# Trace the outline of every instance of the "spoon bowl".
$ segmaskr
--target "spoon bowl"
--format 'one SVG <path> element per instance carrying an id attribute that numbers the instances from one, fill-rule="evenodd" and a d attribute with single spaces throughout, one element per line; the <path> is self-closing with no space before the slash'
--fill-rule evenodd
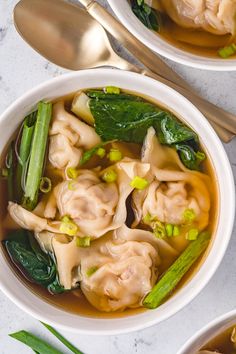
<path id="1" fill-rule="evenodd" d="M 54 0 L 21 0 L 16 6 L 14 12 L 14 19 L 15 25 L 19 33 L 27 42 L 32 47 L 38 52 L 52 62 L 60 66 L 71 70 L 75 70 L 91 68 L 107 65 L 114 65 L 123 60 L 116 55 L 111 46 L 105 31 L 102 26 L 89 15 L 86 11 L 79 7 L 62 1 Z M 124 64 L 121 68 L 126 67 L 124 59 Z"/>
<path id="2" fill-rule="evenodd" d="M 162 60 L 157 57 L 155 61 L 157 66 L 155 73 L 149 70 L 144 70 L 130 63 L 116 54 L 112 48 L 106 33 L 102 25 L 119 39 L 130 49 L 133 54 L 137 54 L 139 58 L 145 57 L 145 63 L 148 62 L 147 58 L 154 55 L 141 43 L 136 41 L 136 39 L 103 8 L 96 2 L 92 0 L 78 0 L 87 7 L 89 14 L 80 7 L 62 0 L 21 0 L 16 6 L 14 12 L 14 17 L 15 25 L 18 31 L 28 44 L 46 58 L 57 65 L 72 70 L 77 70 L 107 66 L 113 66 L 118 68 L 140 73 L 151 77 L 171 87 L 181 93 L 195 105 L 197 105 L 202 112 L 213 125 L 220 137 L 226 142 L 230 141 L 236 133 L 236 120 L 234 115 L 219 108 L 205 100 L 192 91 L 191 87 L 182 79 L 171 70 Z"/>

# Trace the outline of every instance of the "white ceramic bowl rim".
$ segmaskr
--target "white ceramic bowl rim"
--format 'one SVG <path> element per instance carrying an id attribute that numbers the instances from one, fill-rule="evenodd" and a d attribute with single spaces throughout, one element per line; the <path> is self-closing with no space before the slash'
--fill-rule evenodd
<path id="1" fill-rule="evenodd" d="M 209 341 L 222 332 L 223 330 L 228 328 L 236 323 L 236 309 L 233 310 L 222 315 L 216 318 L 207 324 L 193 335 L 181 348 L 177 353 L 178 354 L 186 354 L 195 353 L 196 350 L 198 350 Z"/>
<path id="2" fill-rule="evenodd" d="M 122 318 L 106 319 L 84 317 L 66 312 L 47 303 L 31 292 L 23 285 L 11 270 L 0 251 L 0 288 L 12 301 L 29 314 L 40 320 L 62 329 L 80 333 L 102 335 L 124 333 L 145 328 L 167 319 L 188 304 L 204 287 L 213 275 L 220 263 L 223 257 L 230 239 L 234 219 L 235 203 L 235 195 L 233 175 L 226 153 L 219 139 L 210 125 L 198 110 L 188 100 L 172 89 L 150 78 L 134 73 L 109 69 L 93 69 L 67 74 L 48 81 L 34 88 L 16 100 L 0 117 L 0 131 L 4 133 L 0 141 L 0 152 L 23 118 L 39 100 L 48 99 L 48 100 L 65 95 L 76 90 L 95 87 L 116 86 L 146 95 L 168 106 L 186 120 L 201 137 L 212 160 L 216 171 L 219 184 L 220 209 L 218 226 L 213 245 L 207 258 L 202 266 L 192 279 L 171 298 L 158 308 L 137 315 Z M 224 162 L 224 168 L 221 167 Z"/>
<path id="3" fill-rule="evenodd" d="M 136 17 L 133 13 L 127 0 L 108 0 L 108 2 L 114 12 L 124 26 L 137 38 L 148 47 L 157 53 L 165 57 L 181 64 L 196 68 L 208 70 L 225 71 L 231 71 L 236 70 L 236 59 L 225 59 L 209 58 L 192 54 L 186 51 L 180 49 L 174 46 L 154 33 L 143 25 Z"/>

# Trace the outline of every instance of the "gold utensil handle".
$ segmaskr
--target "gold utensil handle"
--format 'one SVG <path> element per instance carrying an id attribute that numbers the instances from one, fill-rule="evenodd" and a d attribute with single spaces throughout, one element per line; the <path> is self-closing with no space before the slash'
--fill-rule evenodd
<path id="1" fill-rule="evenodd" d="M 150 77 L 163 83 L 166 84 L 182 94 L 186 97 L 193 103 L 195 103 L 194 102 L 190 100 L 192 99 L 186 95 L 184 89 L 180 91 L 179 88 L 180 87 L 176 88 L 174 83 L 171 82 L 171 83 L 167 80 L 154 73 L 153 73 L 149 70 L 141 70 L 139 67 L 131 65 L 133 66 L 129 68 L 131 69 L 130 70 L 137 72 L 146 76 Z M 235 137 L 235 134 L 228 130 L 220 126 L 213 121 L 212 122 L 211 117 L 208 117 L 205 111 L 201 110 L 202 109 L 198 107 L 200 111 L 204 114 L 220 138 L 223 142 L 228 143 Z M 191 91 L 189 94 L 191 95 Z"/>
<path id="2" fill-rule="evenodd" d="M 95 19 L 118 41 L 124 45 L 127 50 L 131 53 L 147 67 L 152 71 L 157 73 L 162 76 L 185 87 L 190 88 L 187 82 L 183 79 L 174 71 L 161 59 L 127 30 L 123 25 L 104 8 L 100 4 L 93 0 L 79 0 L 80 3 L 85 6 L 90 15 Z"/>
<path id="3" fill-rule="evenodd" d="M 181 87 L 174 83 L 148 70 L 140 70 L 140 74 L 141 73 L 157 80 L 165 84 L 174 89 L 183 95 L 196 106 L 197 106 L 202 113 L 210 120 L 233 133 L 236 134 L 236 118 L 233 114 L 229 113 L 209 102 L 205 100 L 193 92 Z"/>
<path id="4" fill-rule="evenodd" d="M 160 73 L 160 75 L 156 75 L 152 72 L 146 71 L 146 74 L 172 87 L 181 93 L 196 105 L 197 105 L 204 115 L 210 120 L 233 133 L 232 135 L 226 131 L 221 135 L 224 141 L 230 141 L 236 132 L 236 117 L 230 113 L 226 112 L 195 94 L 189 84 L 184 80 L 170 68 L 148 48 L 139 41 L 120 23 L 98 3 L 92 0 L 79 0 L 87 9 L 91 16 L 97 20 L 100 24 L 119 41 L 145 65 L 154 71 Z M 218 133 L 223 133 L 223 129 L 217 129 Z M 140 72 L 136 67 L 135 71 Z"/>

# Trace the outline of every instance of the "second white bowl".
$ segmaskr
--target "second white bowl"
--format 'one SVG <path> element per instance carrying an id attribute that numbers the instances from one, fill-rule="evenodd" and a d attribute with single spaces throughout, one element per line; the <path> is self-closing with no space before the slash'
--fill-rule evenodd
<path id="1" fill-rule="evenodd" d="M 174 46 L 144 26 L 141 22 L 133 13 L 128 0 L 107 0 L 115 14 L 125 27 L 138 39 L 148 47 L 155 52 L 167 58 L 179 63 L 196 68 L 209 70 L 224 71 L 236 70 L 236 59 L 206 58 L 208 57 L 199 56 L 180 49 Z"/>

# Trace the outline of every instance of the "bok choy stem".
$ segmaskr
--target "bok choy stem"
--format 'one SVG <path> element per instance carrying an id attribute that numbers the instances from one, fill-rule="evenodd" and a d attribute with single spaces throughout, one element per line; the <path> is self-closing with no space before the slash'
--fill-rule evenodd
<path id="1" fill-rule="evenodd" d="M 171 266 L 157 283 L 148 295 L 144 298 L 143 302 L 143 306 L 149 308 L 153 309 L 159 306 L 164 300 L 173 290 L 193 264 L 204 251 L 207 247 L 209 243 L 210 239 L 210 234 L 206 231 L 201 233 L 195 241 L 191 242 L 181 255 L 177 259 Z"/>
<path id="2" fill-rule="evenodd" d="M 43 169 L 48 136 L 49 126 L 51 120 L 52 112 L 52 103 L 39 102 L 38 107 L 37 118 L 34 131 L 31 148 L 29 165 L 27 174 L 26 183 L 23 201 L 23 206 L 29 210 L 33 210 L 37 203 L 38 199 L 39 187 L 41 178 L 43 173 Z"/>
<path id="3" fill-rule="evenodd" d="M 17 157 L 18 159 L 17 167 L 16 172 L 16 187 L 17 201 L 19 202 L 22 200 L 24 188 L 23 181 L 23 179 L 26 173 L 28 160 L 29 158 L 31 147 L 36 118 L 37 112 L 35 111 L 26 117 L 23 124 L 19 153 Z"/>

